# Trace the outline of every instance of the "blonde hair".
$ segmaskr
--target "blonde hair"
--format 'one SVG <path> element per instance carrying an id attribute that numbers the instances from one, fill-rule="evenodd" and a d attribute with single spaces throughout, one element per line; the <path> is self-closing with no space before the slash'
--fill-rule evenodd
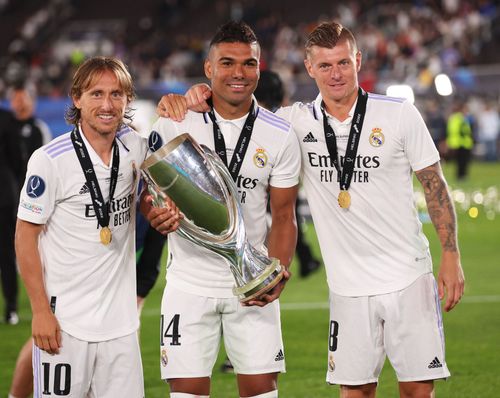
<path id="1" fill-rule="evenodd" d="M 120 60 L 114 57 L 107 57 L 99 56 L 90 58 L 80 65 L 74 75 L 69 94 L 71 98 L 80 98 L 84 91 L 88 89 L 96 79 L 102 75 L 106 71 L 111 71 L 117 78 L 121 87 L 126 95 L 129 104 L 135 98 L 135 94 L 131 76 L 125 64 Z M 75 126 L 79 123 L 81 116 L 80 110 L 73 103 L 67 110 L 65 116 L 66 122 Z M 132 120 L 132 109 L 127 108 L 124 118 L 128 120 Z"/>

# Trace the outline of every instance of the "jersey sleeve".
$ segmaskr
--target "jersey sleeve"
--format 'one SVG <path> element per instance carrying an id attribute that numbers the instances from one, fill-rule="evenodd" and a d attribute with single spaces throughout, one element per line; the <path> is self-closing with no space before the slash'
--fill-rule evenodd
<path id="1" fill-rule="evenodd" d="M 403 144 L 404 150 L 413 171 L 417 171 L 429 166 L 439 161 L 439 153 L 435 146 L 429 131 L 421 115 L 414 105 L 405 100 L 402 106 L 402 112 L 400 122 L 400 127 L 403 140 Z"/>
<path id="2" fill-rule="evenodd" d="M 18 214 L 19 219 L 37 224 L 45 224 L 51 215 L 54 209 L 59 188 L 59 180 L 54 165 L 42 149 L 38 149 L 32 155 L 28 163 L 26 178 L 22 189 L 20 195 Z"/>
<path id="3" fill-rule="evenodd" d="M 287 188 L 292 187 L 298 184 L 301 164 L 301 158 L 300 149 L 296 134 L 292 126 L 287 134 L 286 139 L 279 152 L 271 173 L 269 182 L 271 186 L 278 188 Z"/>
<path id="4" fill-rule="evenodd" d="M 172 121 L 171 119 L 160 117 L 153 125 L 151 131 L 147 137 L 148 154 L 155 152 L 174 138 L 180 134 L 178 128 L 179 124 Z"/>
<path id="5" fill-rule="evenodd" d="M 280 107 L 280 108 L 276 110 L 275 114 L 280 117 L 284 119 L 290 123 L 292 123 L 292 113 L 293 107 L 291 106 L 288 106 L 284 107 Z"/>

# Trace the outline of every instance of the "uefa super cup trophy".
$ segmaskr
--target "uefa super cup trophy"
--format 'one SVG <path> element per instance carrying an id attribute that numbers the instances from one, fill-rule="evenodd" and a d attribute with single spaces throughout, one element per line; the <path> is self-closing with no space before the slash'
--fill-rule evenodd
<path id="1" fill-rule="evenodd" d="M 283 269 L 278 259 L 269 257 L 252 247 L 247 240 L 245 229 L 236 186 L 227 168 L 217 155 L 205 146 L 201 147 L 189 134 L 182 134 L 172 140 L 148 157 L 141 166 L 141 171 L 154 198 L 153 205 L 161 207 L 167 196 L 174 202 L 184 215 L 176 232 L 189 241 L 214 251 L 228 260 L 235 282 L 233 292 L 241 302 L 246 302 L 258 297 L 273 288 L 283 278 Z"/>

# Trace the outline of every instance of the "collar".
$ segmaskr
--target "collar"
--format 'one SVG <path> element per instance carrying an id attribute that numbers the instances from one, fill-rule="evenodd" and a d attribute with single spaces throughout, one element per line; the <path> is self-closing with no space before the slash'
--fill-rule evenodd
<path id="1" fill-rule="evenodd" d="M 78 128 L 83 141 L 86 147 L 90 157 L 93 167 L 99 164 L 103 167 L 107 169 L 111 169 L 111 163 L 109 166 L 104 164 L 102 160 L 99 155 L 98 155 L 87 139 L 81 128 L 81 124 L 78 124 Z M 120 159 L 124 159 L 128 155 L 129 151 L 125 146 L 121 140 L 115 135 L 119 150 Z"/>
<path id="2" fill-rule="evenodd" d="M 248 117 L 248 111 L 246 114 L 239 118 L 235 119 L 224 119 L 214 108 L 214 113 L 216 117 L 218 123 L 223 123 L 232 124 L 240 128 L 240 129 L 243 128 L 245 122 L 247 117 Z M 259 105 L 254 95 L 252 95 L 252 100 L 254 104 L 253 111 L 256 118 L 259 112 Z M 210 122 L 210 118 L 207 113 L 203 113 L 203 117 L 204 117 L 206 123 Z"/>
<path id="3" fill-rule="evenodd" d="M 313 103 L 313 113 L 316 120 L 322 121 L 323 117 L 322 115 L 321 104 L 323 100 L 321 93 L 319 93 Z M 356 100 L 349 111 L 348 116 L 344 121 L 340 122 L 338 119 L 331 115 L 325 110 L 325 113 L 328 119 L 330 119 L 339 124 L 344 124 L 351 123 L 357 103 L 358 99 L 357 97 Z"/>

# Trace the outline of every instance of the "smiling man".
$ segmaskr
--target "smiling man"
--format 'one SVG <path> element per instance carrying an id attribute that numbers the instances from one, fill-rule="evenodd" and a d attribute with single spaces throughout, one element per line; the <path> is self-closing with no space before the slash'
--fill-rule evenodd
<path id="1" fill-rule="evenodd" d="M 32 309 L 34 396 L 125 397 L 143 398 L 144 392 L 141 361 L 136 331 L 139 325 L 136 305 L 135 278 L 134 215 L 138 168 L 145 155 L 145 144 L 138 134 L 124 124 L 124 119 L 129 119 L 128 106 L 134 95 L 131 78 L 123 62 L 113 58 L 95 57 L 84 62 L 75 73 L 70 93 L 73 103 L 66 116 L 67 121 L 74 125 L 74 129 L 35 151 L 29 162 L 25 184 L 21 193 L 16 234 L 16 251 L 20 269 L 30 300 Z"/>
<path id="2" fill-rule="evenodd" d="M 260 48 L 254 33 L 245 23 L 229 22 L 221 27 L 211 41 L 208 57 L 204 64 L 205 72 L 213 86 L 213 106 L 205 114 L 189 112 L 183 122 L 177 123 L 163 117 L 155 124 L 149 138 L 150 151 L 155 151 L 181 133 L 188 132 L 200 143 L 214 149 L 230 169 L 237 187 L 249 240 L 254 247 L 264 250 L 267 236 L 266 208 L 269 197 L 272 216 L 272 227 L 268 234 L 267 247 L 269 256 L 278 258 L 286 268 L 293 257 L 296 239 L 295 204 L 300 164 L 300 154 L 297 140 L 289 124 L 258 105 L 253 95 L 259 79 L 259 64 Z M 222 333 L 227 352 L 237 374 L 240 397 L 277 398 L 277 374 L 285 370 L 278 298 L 289 274 L 271 292 L 243 307 L 231 291 L 234 283 L 229 264 L 220 256 L 200 246 L 196 246 L 176 234 L 169 234 L 170 259 L 168 263 L 167 282 L 162 301 L 161 374 L 170 383 L 171 397 L 197 397 L 209 395 L 211 371 L 216 360 Z M 152 209 L 148 216 L 153 226 L 165 231 L 162 221 L 161 209 Z"/>

